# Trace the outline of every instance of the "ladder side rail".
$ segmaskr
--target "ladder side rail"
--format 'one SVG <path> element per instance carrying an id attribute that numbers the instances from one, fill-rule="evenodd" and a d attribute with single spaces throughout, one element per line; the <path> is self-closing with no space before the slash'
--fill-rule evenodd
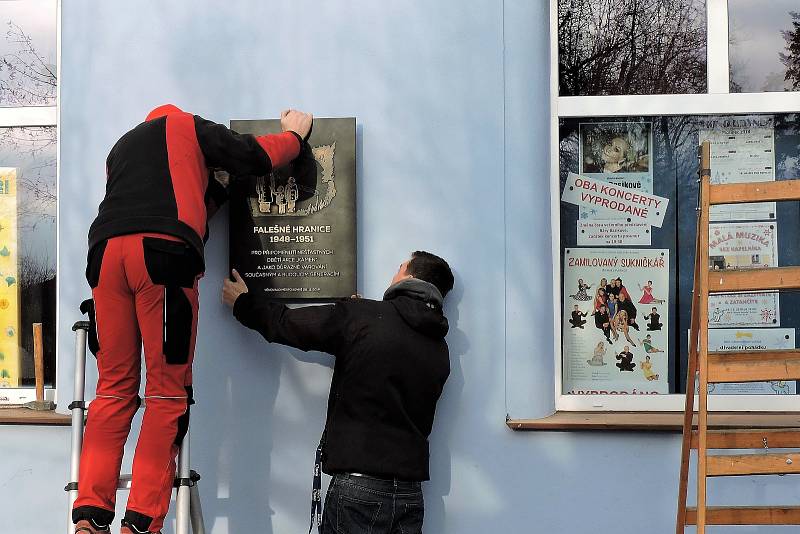
<path id="1" fill-rule="evenodd" d="M 710 209 L 709 198 L 710 176 L 710 142 L 706 141 L 702 145 L 701 152 L 700 213 L 700 225 L 698 238 L 700 253 L 700 266 L 703 271 L 699 285 L 699 325 L 699 342 L 698 357 L 699 377 L 698 390 L 699 398 L 698 421 L 697 478 L 697 534 L 705 534 L 707 501 L 706 497 L 708 405 L 708 366 L 707 362 L 708 344 L 708 277 L 706 273 L 709 267 L 709 227 Z"/>
<path id="2" fill-rule="evenodd" d="M 704 273 L 701 268 L 699 243 L 696 239 L 695 262 L 691 310 L 690 340 L 687 363 L 687 374 L 685 407 L 683 425 L 683 432 L 680 473 L 676 528 L 676 534 L 683 534 L 686 523 L 686 517 L 689 463 L 691 454 L 694 411 L 695 382 L 697 367 L 697 353 L 699 329 L 698 303 L 699 295 L 697 284 Z M 700 231 L 700 220 L 698 215 L 697 222 L 697 230 L 698 236 Z"/>
<path id="3" fill-rule="evenodd" d="M 199 492 L 198 485 L 194 484 L 190 489 L 190 503 L 191 525 L 193 534 L 205 534 L 205 528 L 200 497 Z"/>
<path id="4" fill-rule="evenodd" d="M 74 530 L 71 514 L 73 506 L 78 497 L 78 493 L 76 485 L 79 479 L 80 459 L 82 449 L 85 417 L 84 405 L 85 397 L 86 342 L 87 338 L 87 324 L 80 322 L 73 327 L 75 334 L 75 365 L 73 401 L 71 412 L 71 437 L 70 484 L 68 492 L 68 512 L 67 530 L 68 534 L 72 534 Z"/>
<path id="5" fill-rule="evenodd" d="M 185 483 L 191 478 L 190 463 L 190 429 L 187 429 L 186 435 L 183 438 L 178 459 L 178 477 L 181 482 L 176 491 L 176 534 L 189 534 L 190 518 L 190 491 L 191 487 Z"/>

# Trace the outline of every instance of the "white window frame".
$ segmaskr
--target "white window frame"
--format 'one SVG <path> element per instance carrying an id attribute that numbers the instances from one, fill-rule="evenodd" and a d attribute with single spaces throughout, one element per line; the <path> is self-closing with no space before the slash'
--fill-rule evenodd
<path id="1" fill-rule="evenodd" d="M 60 189 L 60 150 L 61 146 L 60 123 L 60 110 L 61 36 L 61 0 L 56 0 L 56 67 L 57 71 L 56 104 L 51 106 L 5 107 L 0 107 L 0 128 L 9 127 L 55 127 L 57 131 L 56 146 L 56 271 L 57 288 L 56 299 L 58 301 L 58 287 L 61 283 L 59 259 L 60 255 Z M 35 400 L 35 387 L 21 387 L 19 388 L 0 388 L 0 405 L 7 404 L 21 404 Z M 56 353 L 55 387 L 45 387 L 45 400 L 58 401 L 57 390 L 58 384 L 57 379 L 61 362 L 59 355 L 58 347 L 56 346 Z M 58 345 L 60 328 L 59 307 L 56 301 L 56 345 Z"/>
<path id="2" fill-rule="evenodd" d="M 800 92 L 744 93 L 729 93 L 728 44 L 728 0 L 706 0 L 707 14 L 707 51 L 708 93 L 685 95 L 640 95 L 559 97 L 558 45 L 558 0 L 550 0 L 550 175 L 552 246 L 551 251 L 554 263 L 553 296 L 554 302 L 562 303 L 562 294 L 560 215 L 559 119 L 573 117 L 588 118 L 609 116 L 700 115 L 767 113 L 800 113 Z M 554 307 L 553 325 L 556 338 L 555 365 L 555 409 L 562 411 L 684 411 L 685 394 L 645 395 L 563 395 L 563 347 L 561 305 Z M 709 397 L 709 409 L 716 411 L 797 411 L 800 404 L 800 397 L 792 395 L 713 395 Z"/>

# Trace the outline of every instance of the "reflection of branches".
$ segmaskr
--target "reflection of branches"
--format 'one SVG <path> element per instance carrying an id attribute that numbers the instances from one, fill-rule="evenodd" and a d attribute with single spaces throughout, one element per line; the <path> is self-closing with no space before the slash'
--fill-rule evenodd
<path id="1" fill-rule="evenodd" d="M 24 289 L 38 285 L 55 278 L 56 274 L 55 262 L 45 255 L 34 255 L 27 251 L 22 253 L 18 261 L 19 267 L 19 283 L 21 288 Z"/>
<path id="2" fill-rule="evenodd" d="M 793 29 L 788 31 L 781 32 L 786 43 L 786 53 L 779 53 L 781 61 L 786 67 L 785 80 L 791 84 L 791 89 L 796 90 L 800 89 L 800 12 L 790 12 Z"/>
<path id="3" fill-rule="evenodd" d="M 32 38 L 13 22 L 7 22 L 8 27 L 5 38 L 14 50 L 0 57 L 0 103 L 7 105 L 25 106 L 32 105 L 51 105 L 55 103 L 57 80 L 56 73 L 35 48 Z"/>
<path id="4" fill-rule="evenodd" d="M 56 165 L 55 150 L 57 134 L 55 127 L 38 128 L 10 127 L 0 129 L 0 153 L 3 157 L 0 165 L 25 167 L 18 180 L 18 223 L 21 228 L 34 228 L 42 220 L 55 220 L 56 200 L 55 169 Z M 0 57 L 0 104 L 18 106 L 55 104 L 57 77 L 54 70 L 37 50 L 31 37 L 17 24 L 8 21 L 5 37 L 10 52 Z"/>
<path id="5" fill-rule="evenodd" d="M 9 127 L 0 129 L 0 165 L 9 165 L 23 168 L 18 180 L 18 222 L 20 227 L 35 229 L 37 223 L 43 220 L 54 221 L 56 209 L 56 193 L 55 172 L 56 164 L 55 151 L 57 131 L 55 127 Z"/>
<path id="6" fill-rule="evenodd" d="M 706 87 L 706 40 L 705 3 L 699 0 L 559 0 L 559 78 L 561 95 L 641 94 L 688 93 L 704 92 Z"/>

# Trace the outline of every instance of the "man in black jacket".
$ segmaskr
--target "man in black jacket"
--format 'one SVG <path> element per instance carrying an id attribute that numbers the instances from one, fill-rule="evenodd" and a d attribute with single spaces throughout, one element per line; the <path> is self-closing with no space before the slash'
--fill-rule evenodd
<path id="1" fill-rule="evenodd" d="M 356 298 L 343 300 L 331 305 L 290 309 L 263 296 L 250 293 L 238 272 L 232 271 L 236 281 L 224 280 L 223 301 L 233 308 L 233 314 L 242 324 L 259 332 L 267 341 L 280 343 L 306 351 L 315 350 L 330 353 L 336 357 L 328 406 L 326 425 L 318 456 L 322 471 L 333 476 L 328 492 L 321 530 L 323 534 L 358 532 L 421 534 L 424 509 L 421 482 L 429 479 L 429 437 L 437 403 L 450 370 L 448 347 L 444 338 L 448 331 L 448 323 L 442 312 L 443 297 L 453 288 L 453 275 L 447 263 L 433 254 L 417 251 L 399 269 L 381 301 Z M 316 480 L 311 523 L 315 520 L 319 486 Z"/>

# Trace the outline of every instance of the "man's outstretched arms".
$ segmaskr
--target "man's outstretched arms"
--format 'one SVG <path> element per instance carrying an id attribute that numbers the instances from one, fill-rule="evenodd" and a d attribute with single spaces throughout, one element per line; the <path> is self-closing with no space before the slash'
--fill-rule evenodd
<path id="1" fill-rule="evenodd" d="M 258 136 L 237 133 L 223 125 L 212 122 L 195 115 L 194 120 L 198 144 L 205 158 L 207 166 L 221 168 L 235 175 L 253 175 L 260 176 L 268 174 L 272 169 L 284 166 L 296 158 L 300 152 L 304 140 L 311 131 L 313 115 L 295 110 L 288 110 L 281 113 L 281 134 L 273 134 Z"/>
<path id="2" fill-rule="evenodd" d="M 259 332 L 267 341 L 279 343 L 307 351 L 314 350 L 334 354 L 338 352 L 343 342 L 346 324 L 344 310 L 338 305 L 309 306 L 291 309 L 284 305 L 271 301 L 263 296 L 250 293 L 244 281 L 236 270 L 232 270 L 235 281 L 223 280 L 222 301 L 233 309 L 234 316 L 245 326 Z"/>

